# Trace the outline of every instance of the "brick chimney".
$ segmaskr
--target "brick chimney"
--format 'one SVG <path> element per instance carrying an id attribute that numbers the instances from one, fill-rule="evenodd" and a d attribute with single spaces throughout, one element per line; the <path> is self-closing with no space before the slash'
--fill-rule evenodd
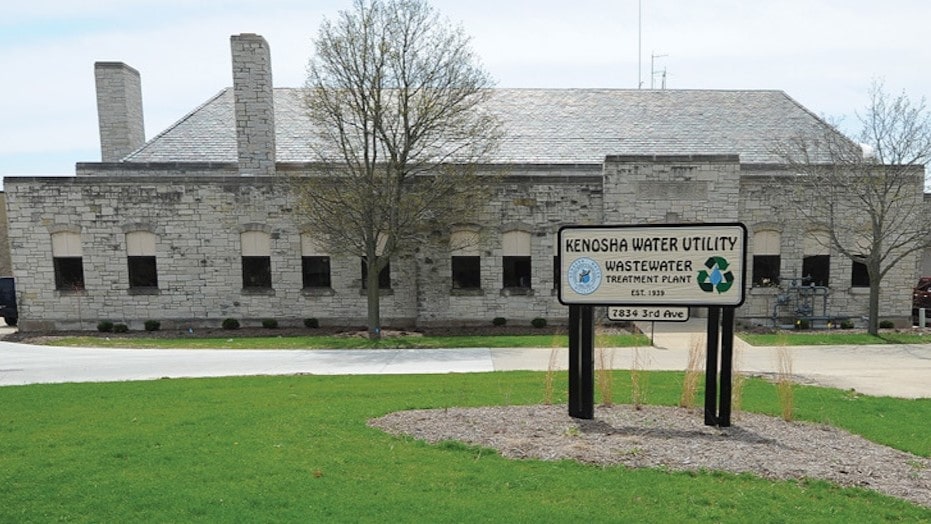
<path id="1" fill-rule="evenodd" d="M 145 141 L 140 73 L 122 62 L 96 62 L 94 66 L 102 162 L 116 162 L 143 145 Z"/>
<path id="2" fill-rule="evenodd" d="M 265 39 L 260 35 L 245 33 L 231 36 L 232 67 L 239 170 L 242 175 L 275 175 L 275 132 L 274 109 L 270 49 Z"/>

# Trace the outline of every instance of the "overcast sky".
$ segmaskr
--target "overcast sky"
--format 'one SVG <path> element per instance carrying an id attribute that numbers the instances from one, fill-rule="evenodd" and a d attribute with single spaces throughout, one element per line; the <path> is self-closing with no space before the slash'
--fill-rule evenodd
<path id="1" fill-rule="evenodd" d="M 664 70 L 668 89 L 775 89 L 784 91 L 818 115 L 841 118 L 847 131 L 856 127 L 855 112 L 865 107 L 867 90 L 874 79 L 881 79 L 890 92 L 904 91 L 915 100 L 931 94 L 931 39 L 927 35 L 931 1 L 917 0 L 642 0 L 642 23 L 638 24 L 638 0 L 433 0 L 433 6 L 473 37 L 473 48 L 500 87 L 558 87 L 637 88 L 639 79 L 647 89 L 651 84 L 651 55 L 656 55 L 654 87 L 660 88 Z M 0 12 L 0 174 L 73 174 L 75 162 L 100 160 L 93 69 L 94 61 L 123 61 L 141 72 L 147 140 L 231 83 L 229 35 L 258 32 L 270 43 L 275 87 L 301 87 L 320 21 L 350 7 L 351 0 L 33 0 L 4 3 Z"/>

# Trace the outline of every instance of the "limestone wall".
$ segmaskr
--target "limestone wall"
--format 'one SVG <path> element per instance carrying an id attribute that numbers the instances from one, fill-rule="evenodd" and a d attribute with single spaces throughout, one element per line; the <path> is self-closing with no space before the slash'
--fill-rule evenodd
<path id="1" fill-rule="evenodd" d="M 18 285 L 21 329 L 76 328 L 93 329 L 101 318 L 126 323 L 139 330 L 146 319 L 161 320 L 166 329 L 218 325 L 227 316 L 258 325 L 263 317 L 297 325 L 305 318 L 319 318 L 322 324 L 364 325 L 367 305 L 361 286 L 361 265 L 358 256 L 332 256 L 330 290 L 302 290 L 300 219 L 282 178 L 239 176 L 236 164 L 147 164 L 134 171 L 132 164 L 81 164 L 74 178 L 12 178 L 6 184 L 12 266 Z M 567 308 L 558 302 L 554 284 L 555 237 L 560 226 L 586 224 L 629 224 L 710 221 L 741 221 L 749 227 L 748 286 L 751 276 L 755 230 L 769 229 L 781 232 L 781 275 L 788 278 L 801 272 L 804 236 L 811 227 L 796 216 L 793 198 L 799 197 L 782 173 L 742 167 L 729 157 L 612 158 L 602 166 L 515 166 L 497 180 L 492 197 L 475 201 L 483 209 L 476 227 L 480 237 L 481 289 L 452 290 L 449 231 L 439 231 L 411 256 L 391 260 L 391 290 L 382 293 L 382 317 L 385 325 L 484 324 L 499 316 L 522 325 L 539 316 L 553 323 L 566 322 Z M 150 294 L 129 289 L 125 234 L 140 229 L 156 234 L 158 289 Z M 243 290 L 240 233 L 256 229 L 267 232 L 271 240 L 272 290 Z M 65 230 L 80 232 L 85 282 L 84 290 L 56 290 L 50 235 Z M 829 314 L 858 318 L 867 314 L 868 289 L 850 287 L 851 262 L 832 253 Z M 918 264 L 918 254 L 902 262 L 883 281 L 881 317 L 905 321 L 910 313 L 910 294 Z M 532 261 L 530 290 L 503 288 L 503 238 L 511 230 L 529 233 Z M 779 289 L 751 287 L 737 317 L 769 318 Z"/>
<path id="2" fill-rule="evenodd" d="M 824 228 L 799 216 L 797 200 L 820 198 L 818 194 L 808 194 L 798 189 L 792 177 L 781 171 L 754 169 L 745 171 L 741 179 L 740 220 L 747 226 L 749 233 L 748 264 L 752 264 L 754 248 L 754 232 L 761 230 L 773 230 L 781 233 L 780 276 L 784 282 L 793 277 L 802 277 L 805 237 L 809 232 Z M 851 286 L 852 261 L 833 248 L 830 255 L 828 314 L 849 317 L 862 327 L 868 312 L 869 288 Z M 896 265 L 882 280 L 880 300 L 880 318 L 893 320 L 902 325 L 910 325 L 911 307 L 911 296 L 920 254 L 912 253 Z M 771 317 L 777 296 L 783 291 L 778 288 L 752 287 L 747 290 L 749 299 L 738 315 L 745 317 Z M 861 223 L 866 218 L 864 213 L 841 218 L 847 226 Z M 816 314 L 821 315 L 822 300 L 815 300 Z M 791 316 L 791 306 L 778 310 Z"/>
<path id="3" fill-rule="evenodd" d="M 311 294 L 302 290 L 300 232 L 295 225 L 292 201 L 278 180 L 272 178 L 191 176 L 145 182 L 121 177 L 81 177 L 70 179 L 19 179 L 6 185 L 9 197 L 11 242 L 20 303 L 21 329 L 76 328 L 93 329 L 101 318 L 140 328 L 146 319 L 161 320 L 164 327 L 216 325 L 229 316 L 258 324 L 262 318 L 276 318 L 283 324 L 298 323 L 304 318 L 316 317 L 325 323 L 364 325 L 366 302 L 361 287 L 361 263 L 357 257 L 332 257 L 332 292 Z M 157 236 L 158 291 L 154 294 L 135 294 L 129 290 L 125 232 L 141 226 L 151 229 Z M 242 289 L 240 233 L 259 224 L 271 235 L 272 288 L 271 292 L 256 292 Z M 85 290 L 56 290 L 51 248 L 51 232 L 76 225 L 81 233 Z M 385 323 L 411 323 L 415 317 L 415 285 L 411 261 L 399 260 L 391 264 L 392 291 L 381 299 Z"/>

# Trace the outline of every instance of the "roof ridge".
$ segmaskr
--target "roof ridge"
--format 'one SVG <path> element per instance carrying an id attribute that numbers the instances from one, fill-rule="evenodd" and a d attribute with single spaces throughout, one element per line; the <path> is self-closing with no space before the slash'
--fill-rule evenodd
<path id="1" fill-rule="evenodd" d="M 206 107 L 229 91 L 232 87 L 225 87 L 216 94 L 208 99 L 204 102 L 193 109 L 165 129 L 148 140 L 140 147 L 123 157 L 120 161 L 129 161 L 134 156 L 141 152 L 156 141 L 170 132 L 192 117 L 192 116 Z"/>

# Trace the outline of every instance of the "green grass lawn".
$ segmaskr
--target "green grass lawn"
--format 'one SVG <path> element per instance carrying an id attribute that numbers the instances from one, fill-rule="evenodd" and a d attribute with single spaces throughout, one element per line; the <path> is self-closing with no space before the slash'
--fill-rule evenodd
<path id="1" fill-rule="evenodd" d="M 864 490 L 839 488 L 821 481 L 772 482 L 751 476 L 709 472 L 687 473 L 588 466 L 566 461 L 506 460 L 487 450 L 461 445 L 434 445 L 392 436 L 366 426 L 366 420 L 392 411 L 415 408 L 539 403 L 544 396 L 545 372 L 498 372 L 494 373 L 405 376 L 300 376 L 170 380 L 97 384 L 38 385 L 0 388 L 0 522 L 228 522 L 232 521 L 341 522 L 656 522 L 709 521 L 828 522 L 930 521 L 931 510 Z M 931 455 L 926 422 L 931 419 L 931 399 L 909 400 L 863 396 L 832 389 L 799 386 L 794 393 L 797 418 L 832 423 L 876 441 L 924 456 Z M 678 401 L 683 373 L 653 372 L 640 376 L 649 403 L 673 405 Z M 775 415 L 780 410 L 774 385 L 751 379 L 744 388 L 743 408 Z M 614 373 L 616 402 L 630 390 L 630 372 Z M 565 403 L 566 374 L 558 373 L 556 402 Z"/>
<path id="2" fill-rule="evenodd" d="M 840 345 L 895 344 L 931 344 L 931 335 L 919 332 L 914 333 L 894 332 L 883 332 L 876 336 L 863 332 L 853 333 L 841 331 L 798 331 L 760 334 L 742 333 L 737 334 L 742 339 L 753 346 Z"/>
<path id="3" fill-rule="evenodd" d="M 412 336 L 386 337 L 376 341 L 358 337 L 316 336 L 294 336 L 238 337 L 231 333 L 230 337 L 206 338 L 185 337 L 175 338 L 112 337 L 90 337 L 86 336 L 57 338 L 49 343 L 61 346 L 169 349 L 337 349 L 420 348 L 517 347 L 568 347 L 568 337 L 564 335 L 464 336 Z M 603 345 L 612 347 L 650 346 L 649 338 L 643 335 L 603 335 Z"/>

